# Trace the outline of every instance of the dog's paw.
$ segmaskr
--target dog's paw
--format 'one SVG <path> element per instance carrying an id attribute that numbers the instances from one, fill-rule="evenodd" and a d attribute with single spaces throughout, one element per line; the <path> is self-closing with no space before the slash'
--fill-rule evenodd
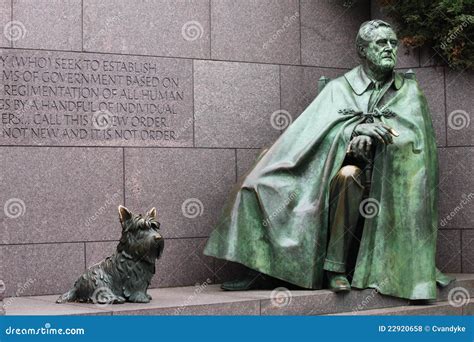
<path id="1" fill-rule="evenodd" d="M 131 302 L 140 303 L 149 303 L 151 298 L 145 293 L 139 292 L 135 293 L 134 293 L 129 297 L 129 301 Z"/>
<path id="2" fill-rule="evenodd" d="M 152 296 L 147 293 L 146 292 L 146 296 L 147 296 L 149 300 L 152 300 Z"/>
<path id="3" fill-rule="evenodd" d="M 56 303 L 61 304 L 74 301 L 76 298 L 76 294 L 75 289 L 73 289 L 69 291 L 60 296 L 59 297 L 56 301 Z"/>
<path id="4" fill-rule="evenodd" d="M 117 296 L 115 299 L 114 304 L 122 304 L 126 302 L 126 299 L 125 298 L 121 296 Z"/>

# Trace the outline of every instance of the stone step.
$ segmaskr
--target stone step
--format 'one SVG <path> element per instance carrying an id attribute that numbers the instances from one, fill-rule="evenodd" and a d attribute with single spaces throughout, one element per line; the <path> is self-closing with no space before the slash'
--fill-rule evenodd
<path id="1" fill-rule="evenodd" d="M 472 316 L 474 313 L 474 299 L 470 299 L 465 305 L 459 306 L 454 306 L 448 301 L 437 302 L 430 305 L 413 305 L 383 308 L 360 311 L 353 311 L 330 314 L 326 316 L 365 315 L 369 316 L 374 315 L 378 316 L 395 315 L 427 315 L 431 316 L 452 315 L 458 316 L 463 315 Z"/>
<path id="2" fill-rule="evenodd" d="M 222 291 L 218 284 L 210 285 L 206 283 L 195 286 L 151 289 L 147 292 L 153 296 L 153 300 L 146 304 L 139 304 L 129 303 L 113 305 L 103 305 L 78 303 L 56 304 L 57 295 L 22 297 L 10 297 L 4 299 L 4 307 L 7 315 L 317 315 L 340 314 L 350 315 L 365 314 L 410 314 L 454 314 L 459 315 L 472 313 L 474 304 L 470 302 L 462 307 L 451 306 L 447 300 L 449 292 L 456 287 L 461 296 L 466 295 L 474 298 L 474 274 L 454 274 L 457 280 L 449 286 L 439 291 L 438 302 L 431 305 L 418 306 L 410 305 L 408 300 L 379 295 L 376 290 L 354 290 L 347 294 L 336 294 L 327 290 L 307 291 L 279 289 L 281 291 L 262 290 L 235 292 Z"/>

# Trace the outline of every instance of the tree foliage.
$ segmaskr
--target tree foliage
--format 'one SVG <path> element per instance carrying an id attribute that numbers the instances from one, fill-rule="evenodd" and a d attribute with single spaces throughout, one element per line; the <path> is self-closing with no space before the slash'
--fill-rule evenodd
<path id="1" fill-rule="evenodd" d="M 474 0 L 378 0 L 383 12 L 397 23 L 397 33 L 404 45 L 411 47 L 431 46 L 443 61 L 454 69 L 469 69 L 474 70 Z"/>

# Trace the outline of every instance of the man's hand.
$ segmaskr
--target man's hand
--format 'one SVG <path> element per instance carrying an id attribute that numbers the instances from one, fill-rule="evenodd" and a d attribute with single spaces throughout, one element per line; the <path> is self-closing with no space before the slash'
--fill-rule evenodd
<path id="1" fill-rule="evenodd" d="M 371 137 L 366 135 L 360 135 L 352 139 L 349 146 L 348 153 L 352 154 L 352 156 L 358 159 L 366 162 L 370 162 L 372 146 L 372 141 L 373 141 Z"/>
<path id="2" fill-rule="evenodd" d="M 356 126 L 354 132 L 358 135 L 363 135 L 371 137 L 375 139 L 380 142 L 388 145 L 393 143 L 393 137 L 395 131 L 390 127 L 382 123 L 364 123 Z"/>

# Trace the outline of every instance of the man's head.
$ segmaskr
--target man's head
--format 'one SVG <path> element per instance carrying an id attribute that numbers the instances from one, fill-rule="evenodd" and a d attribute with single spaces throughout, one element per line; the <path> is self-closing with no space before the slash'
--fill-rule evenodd
<path id="1" fill-rule="evenodd" d="M 398 43 L 397 37 L 390 24 L 387 23 L 381 20 L 373 20 L 362 23 L 357 35 L 356 42 L 357 51 L 359 56 L 367 65 L 372 71 L 379 73 L 387 73 L 392 71 L 395 66 L 396 62 Z"/>

